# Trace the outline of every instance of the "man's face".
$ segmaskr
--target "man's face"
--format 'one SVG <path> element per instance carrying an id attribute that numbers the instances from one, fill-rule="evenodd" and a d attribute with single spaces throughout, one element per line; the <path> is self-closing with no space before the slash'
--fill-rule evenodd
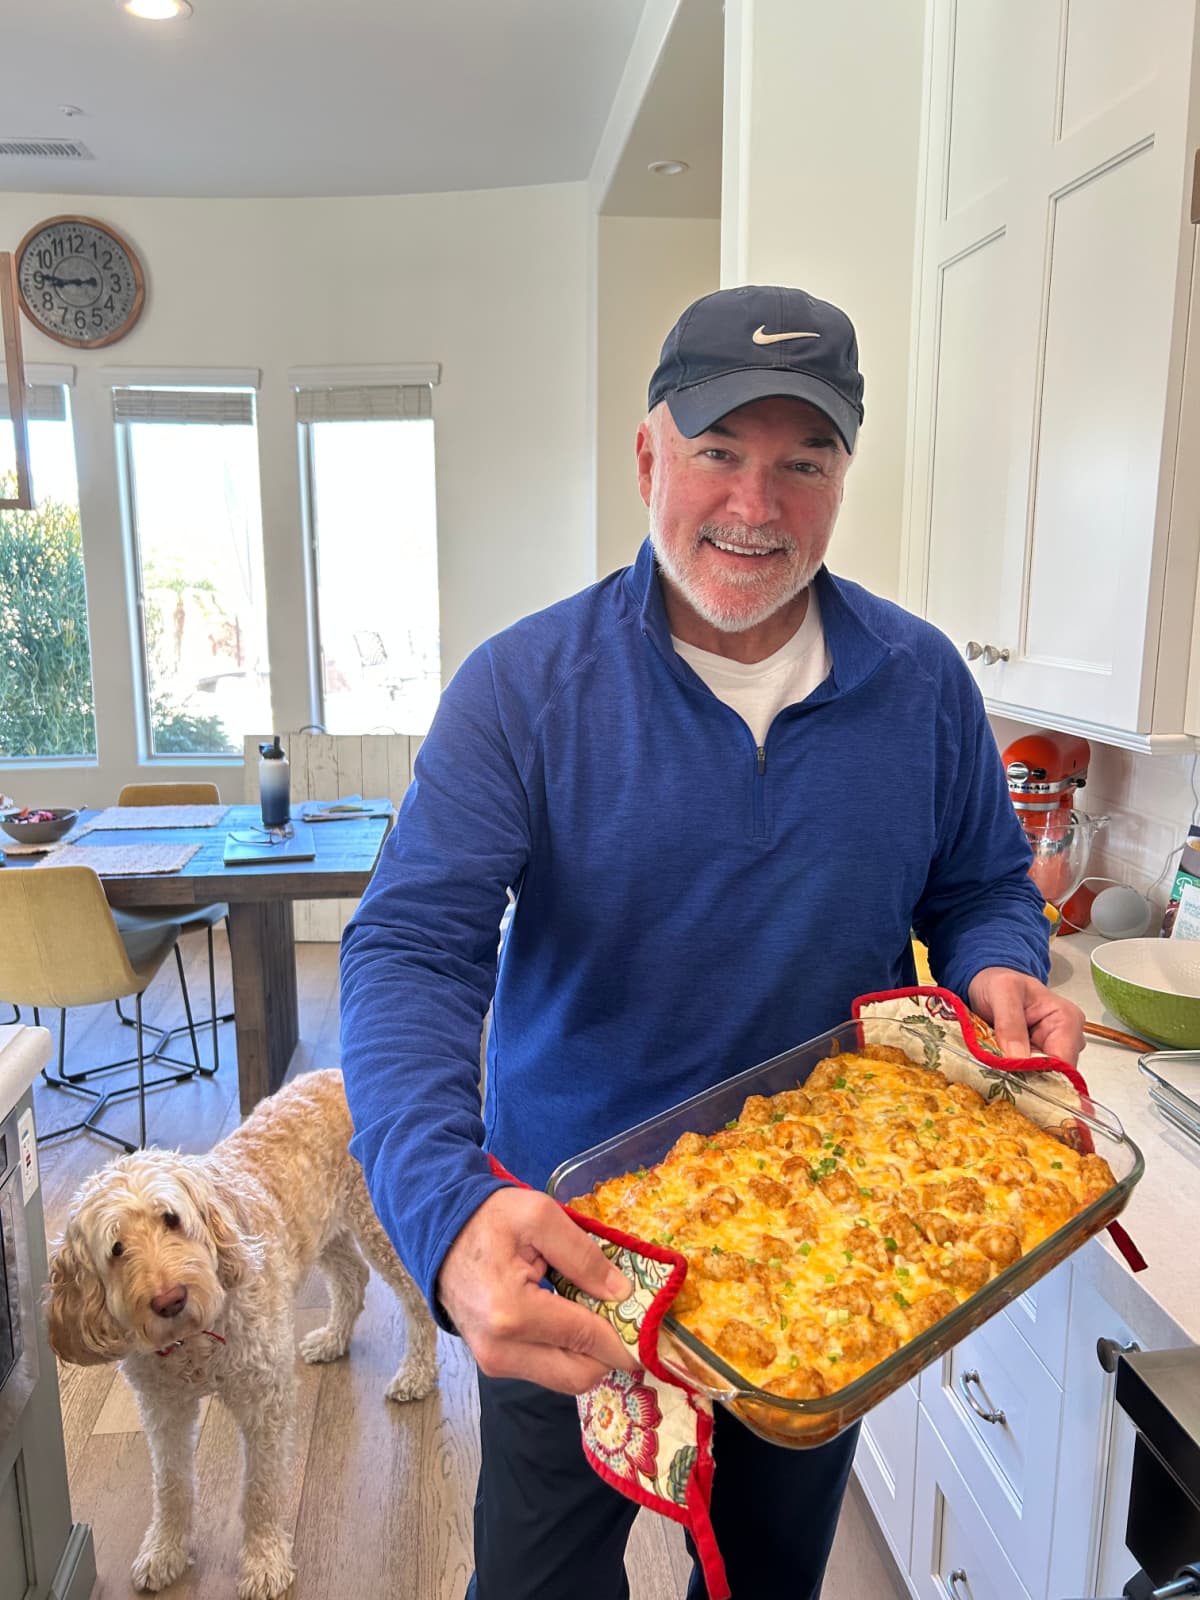
<path id="1" fill-rule="evenodd" d="M 665 403 L 638 429 L 637 450 L 640 492 L 649 509 L 651 538 L 662 572 L 677 595 L 704 622 L 724 633 L 740 633 L 765 621 L 806 588 L 823 561 L 840 505 L 850 458 L 830 420 L 808 403 L 787 397 L 771 397 L 737 408 L 693 440 L 680 435 Z"/>

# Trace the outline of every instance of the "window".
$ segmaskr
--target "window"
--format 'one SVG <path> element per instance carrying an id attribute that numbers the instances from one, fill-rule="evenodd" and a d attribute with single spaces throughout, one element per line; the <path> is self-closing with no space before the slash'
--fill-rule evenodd
<path id="1" fill-rule="evenodd" d="M 319 648 L 319 721 L 331 732 L 363 732 L 378 728 L 421 735 L 428 730 L 440 691 L 436 500 L 431 389 L 430 382 L 297 387 L 296 403 L 306 481 L 316 632 Z"/>
<path id="2" fill-rule="evenodd" d="M 34 382 L 28 387 L 30 462 L 35 509 L 31 511 L 0 510 L 0 760 L 95 757 L 96 739 L 90 647 L 73 437 L 66 384 Z M 0 499 L 16 490 L 11 428 L 0 427 Z M 0 418 L 7 420 L 7 396 L 0 386 Z"/>
<path id="3" fill-rule="evenodd" d="M 127 475 L 141 652 L 145 675 L 145 732 L 150 754 L 157 755 L 241 753 L 243 735 L 271 725 L 255 405 L 253 390 L 173 387 L 114 388 L 114 412 Z"/>

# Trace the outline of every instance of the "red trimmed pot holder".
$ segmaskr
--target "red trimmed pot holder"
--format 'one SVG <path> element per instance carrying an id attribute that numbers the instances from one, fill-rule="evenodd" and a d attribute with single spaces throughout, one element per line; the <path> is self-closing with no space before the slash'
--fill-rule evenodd
<path id="1" fill-rule="evenodd" d="M 558 1291 L 604 1316 L 628 1344 L 637 1348 L 642 1365 L 631 1374 L 614 1370 L 577 1400 L 585 1456 L 599 1476 L 626 1497 L 685 1526 L 696 1546 L 710 1600 L 729 1600 L 731 1592 L 709 1515 L 714 1467 L 712 1402 L 696 1393 L 661 1362 L 658 1346 L 660 1325 L 687 1273 L 687 1258 L 672 1249 L 632 1237 L 564 1206 L 574 1223 L 601 1240 L 603 1251 L 634 1285 L 630 1295 L 621 1305 L 596 1301 L 553 1271 L 548 1275 Z M 962 1048 L 988 1067 L 1032 1074 L 1055 1082 L 1046 1086 L 1065 1104 L 1063 1079 L 1081 1098 L 1089 1093 L 1079 1070 L 1051 1057 L 1004 1058 L 990 1029 L 948 990 L 924 987 L 863 996 L 854 1002 L 851 1015 L 863 1025 L 864 1043 L 898 1045 L 911 1055 L 913 1031 L 927 1038 L 927 1065 L 936 1065 L 940 1043 Z M 1132 1270 L 1142 1270 L 1146 1263 L 1119 1223 L 1108 1225 L 1115 1243 Z M 1069 1138 L 1076 1147 L 1090 1142 L 1085 1128 L 1070 1118 Z M 496 1174 L 516 1183 L 494 1158 L 490 1160 Z"/>

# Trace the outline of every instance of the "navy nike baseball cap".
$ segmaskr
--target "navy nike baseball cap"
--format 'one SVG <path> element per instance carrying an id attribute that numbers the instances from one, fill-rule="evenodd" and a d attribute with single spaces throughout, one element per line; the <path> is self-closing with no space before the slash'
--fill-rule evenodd
<path id="1" fill-rule="evenodd" d="M 737 407 L 768 396 L 791 396 L 812 404 L 829 418 L 851 454 L 863 416 L 863 379 L 859 371 L 856 335 L 850 319 L 837 307 L 793 287 L 743 286 L 714 292 L 689 305 L 667 337 L 649 387 L 649 410 L 665 400 L 678 431 L 693 439 Z"/>

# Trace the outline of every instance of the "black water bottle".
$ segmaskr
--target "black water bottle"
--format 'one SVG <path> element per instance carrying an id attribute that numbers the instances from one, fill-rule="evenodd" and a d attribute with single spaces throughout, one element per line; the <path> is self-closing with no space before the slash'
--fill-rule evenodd
<path id="1" fill-rule="evenodd" d="M 288 760 L 281 746 L 280 737 L 276 734 L 271 744 L 260 744 L 259 780 L 262 823 L 265 828 L 280 828 L 290 821 L 290 772 Z"/>

